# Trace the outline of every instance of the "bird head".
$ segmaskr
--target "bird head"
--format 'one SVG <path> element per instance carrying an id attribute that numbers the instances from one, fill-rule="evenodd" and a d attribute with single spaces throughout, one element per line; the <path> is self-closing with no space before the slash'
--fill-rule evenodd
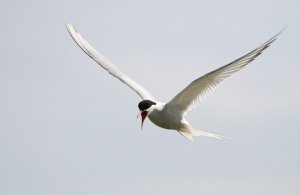
<path id="1" fill-rule="evenodd" d="M 143 127 L 143 123 L 145 119 L 148 115 L 153 109 L 153 105 L 156 105 L 156 103 L 150 100 L 144 100 L 142 101 L 138 104 L 138 106 L 140 111 L 139 112 L 138 116 L 141 115 L 142 122 L 141 123 L 141 128 Z"/>

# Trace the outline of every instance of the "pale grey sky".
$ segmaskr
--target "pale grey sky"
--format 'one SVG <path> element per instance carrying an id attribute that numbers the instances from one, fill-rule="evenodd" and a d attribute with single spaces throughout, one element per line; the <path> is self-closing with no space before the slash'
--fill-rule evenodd
<path id="1" fill-rule="evenodd" d="M 82 194 L 165 195 L 193 194 L 230 195 L 300 194 L 300 120 L 299 64 L 300 38 L 300 2 L 295 0 L 269 1 L 256 0 L 252 1 L 106 1 L 97 0 L 77 1 L 8 1 L 1 2 L 0 13 L 1 34 L 0 41 L 1 62 L 0 69 L 0 156 L 0 194 L 11 195 L 78 195 Z M 69 20 L 81 33 L 90 42 L 121 69 L 148 89 L 162 101 L 168 101 L 194 79 L 247 53 L 287 26 L 276 42 L 247 67 L 223 82 L 208 99 L 187 115 L 188 120 L 197 128 L 211 131 L 233 138 L 223 141 L 202 137 L 197 138 L 191 143 L 174 131 L 162 130 L 146 120 L 143 131 L 140 131 L 140 120 L 136 119 L 139 97 L 125 85 L 108 74 L 81 51 L 69 36 L 64 25 L 64 19 Z"/>

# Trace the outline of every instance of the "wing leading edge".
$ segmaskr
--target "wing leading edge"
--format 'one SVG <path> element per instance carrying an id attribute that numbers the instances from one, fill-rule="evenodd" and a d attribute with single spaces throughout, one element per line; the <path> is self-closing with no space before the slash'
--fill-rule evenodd
<path id="1" fill-rule="evenodd" d="M 69 33 L 73 39 L 82 50 L 90 57 L 94 60 L 102 67 L 106 70 L 112 75 L 127 85 L 138 94 L 141 98 L 145 100 L 146 99 L 150 100 L 155 101 L 155 99 L 153 95 L 147 90 L 139 84 L 132 79 L 126 75 L 119 69 L 115 66 L 114 67 L 113 63 L 99 52 L 81 36 L 77 30 L 68 22 L 66 20 L 65 24 L 67 28 Z"/>
<path id="2" fill-rule="evenodd" d="M 243 56 L 226 65 L 215 70 L 197 79 L 192 82 L 171 100 L 167 105 L 178 110 L 184 114 L 188 109 L 192 107 L 196 104 L 204 100 L 217 86 L 220 83 L 234 73 L 238 71 L 244 67 L 252 61 L 258 56 L 276 40 L 278 36 L 282 31 L 278 33 L 263 44 L 257 48 Z"/>

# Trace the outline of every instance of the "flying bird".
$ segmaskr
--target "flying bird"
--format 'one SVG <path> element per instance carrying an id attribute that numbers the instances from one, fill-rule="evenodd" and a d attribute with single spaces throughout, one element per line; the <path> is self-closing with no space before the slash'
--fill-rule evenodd
<path id="1" fill-rule="evenodd" d="M 221 67 L 198 78 L 192 82 L 180 92 L 170 101 L 168 103 L 164 103 L 157 100 L 151 93 L 138 83 L 123 73 L 120 69 L 113 65 L 113 63 L 99 52 L 79 34 L 79 33 L 70 23 L 66 21 L 65 24 L 70 35 L 80 48 L 90 57 L 97 62 L 100 66 L 106 70 L 113 76 L 117 78 L 128 86 L 140 96 L 142 100 L 138 105 L 139 111 L 139 115 L 141 115 L 141 129 L 143 126 L 144 121 L 147 117 L 156 125 L 165 129 L 178 131 L 181 135 L 192 141 L 194 136 L 206 136 L 221 139 L 226 137 L 194 128 L 184 117 L 188 110 L 194 107 L 197 103 L 202 102 L 204 98 L 208 96 L 217 86 L 220 83 L 231 75 L 244 67 L 252 61 L 258 56 L 275 41 L 281 32 L 278 33 L 260 46 L 243 56 Z"/>

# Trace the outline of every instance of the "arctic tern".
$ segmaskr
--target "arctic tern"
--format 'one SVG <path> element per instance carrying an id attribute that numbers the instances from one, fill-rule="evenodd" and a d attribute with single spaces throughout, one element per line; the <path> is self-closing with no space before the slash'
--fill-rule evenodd
<path id="1" fill-rule="evenodd" d="M 138 105 L 139 111 L 139 115 L 141 115 L 141 129 L 143 126 L 144 121 L 147 116 L 155 125 L 165 129 L 175 130 L 188 139 L 192 141 L 194 136 L 203 136 L 212 137 L 220 139 L 224 138 L 225 136 L 218 135 L 207 131 L 199 130 L 190 125 L 184 117 L 187 111 L 203 100 L 206 97 L 216 88 L 218 84 L 231 75 L 241 69 L 252 61 L 258 56 L 275 41 L 281 32 L 278 33 L 260 46 L 243 56 L 203 76 L 196 79 L 180 92 L 170 101 L 167 104 L 156 100 L 152 94 L 142 86 L 126 75 L 122 71 L 112 64 L 110 60 L 105 57 L 100 53 L 90 44 L 86 41 L 70 23 L 66 21 L 65 24 L 71 37 L 84 52 L 112 75 L 117 78 L 128 86 L 140 96 L 142 100 Z"/>

